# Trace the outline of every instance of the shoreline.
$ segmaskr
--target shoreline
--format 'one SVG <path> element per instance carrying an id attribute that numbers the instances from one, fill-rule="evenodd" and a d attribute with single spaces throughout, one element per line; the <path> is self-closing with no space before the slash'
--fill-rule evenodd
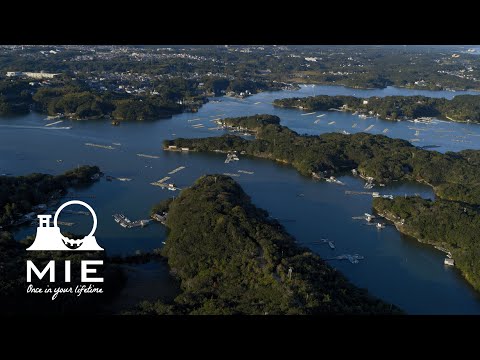
<path id="1" fill-rule="evenodd" d="M 375 212 L 378 216 L 383 218 L 394 225 L 397 231 L 402 234 L 410 237 L 416 240 L 417 242 L 428 245 L 435 249 L 445 253 L 445 251 L 438 249 L 439 245 L 434 244 L 426 239 L 422 239 L 405 229 L 405 226 L 400 223 L 402 222 L 397 221 L 387 214 L 385 213 L 379 213 L 376 208 L 372 205 Z M 466 273 L 462 269 L 455 265 L 454 268 L 459 272 L 461 276 L 466 282 L 475 292 L 476 294 L 480 294 L 480 288 L 476 288 L 473 284 L 472 281 Z M 449 253 L 452 254 L 452 249 L 448 248 L 445 244 L 442 244 L 441 247 Z"/>
<path id="2" fill-rule="evenodd" d="M 441 89 L 427 89 L 423 87 L 409 87 L 397 85 L 390 85 L 383 87 L 368 87 L 348 85 L 343 84 L 339 83 L 325 82 L 320 82 L 313 81 L 309 82 L 293 82 L 300 86 L 304 85 L 307 86 L 311 85 L 330 86 L 338 86 L 350 89 L 359 90 L 383 90 L 389 87 L 409 90 L 416 91 L 414 90 L 425 91 L 437 92 L 444 91 L 454 93 L 454 92 L 471 91 L 478 92 L 480 96 L 480 89 L 453 88 Z"/>
<path id="3" fill-rule="evenodd" d="M 285 109 L 292 109 L 299 110 L 303 112 L 308 111 L 321 111 L 331 113 L 337 112 L 341 112 L 348 113 L 353 116 L 354 113 L 364 114 L 365 113 L 360 113 L 360 109 L 356 109 L 352 108 L 320 110 L 313 108 L 307 108 L 300 106 L 289 106 L 273 104 L 274 107 Z M 473 124 L 480 125 L 480 122 L 473 122 L 469 120 L 460 120 L 454 119 L 448 116 L 444 116 L 447 120 L 440 118 L 432 117 L 431 119 L 435 121 L 441 121 L 449 123 L 456 123 Z M 392 122 L 403 122 L 407 121 L 412 122 L 416 122 L 416 120 L 419 120 L 423 117 L 417 118 L 410 118 L 394 119 L 378 116 L 368 115 L 366 119 L 372 118 Z M 334 96 L 330 95 L 325 95 L 328 96 Z M 307 96 L 305 97 L 311 97 Z"/>

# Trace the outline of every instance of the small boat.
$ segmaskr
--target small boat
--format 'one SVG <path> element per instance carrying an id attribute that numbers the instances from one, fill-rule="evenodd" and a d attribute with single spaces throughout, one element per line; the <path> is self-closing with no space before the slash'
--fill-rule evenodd
<path id="1" fill-rule="evenodd" d="M 368 213 L 363 214 L 365 215 L 365 220 L 366 218 L 367 222 L 371 222 L 375 217 L 375 216 Z"/>
<path id="2" fill-rule="evenodd" d="M 116 126 L 120 125 L 120 122 L 115 120 L 110 123 L 114 126 Z"/>
<path id="3" fill-rule="evenodd" d="M 331 249 L 335 249 L 335 246 L 333 242 L 331 241 L 328 242 L 328 243 Z"/>
<path id="4" fill-rule="evenodd" d="M 376 226 L 378 229 L 382 229 L 385 228 L 385 225 L 381 223 L 377 223 Z"/>

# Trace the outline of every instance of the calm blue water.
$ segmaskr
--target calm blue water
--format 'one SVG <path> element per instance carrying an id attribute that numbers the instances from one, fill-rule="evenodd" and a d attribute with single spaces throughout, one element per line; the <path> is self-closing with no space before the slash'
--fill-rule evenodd
<path id="1" fill-rule="evenodd" d="M 156 222 L 144 228 L 124 229 L 114 222 L 112 214 L 122 212 L 132 220 L 148 218 L 149 208 L 158 201 L 179 194 L 151 186 L 151 182 L 167 176 L 181 188 L 187 186 L 204 173 L 236 173 L 241 176 L 235 177 L 257 206 L 267 209 L 273 217 L 278 217 L 292 235 L 325 258 L 347 253 L 364 255 L 365 259 L 358 264 L 335 260 L 329 261 L 358 286 L 366 288 L 373 294 L 396 304 L 410 313 L 433 314 L 480 314 L 480 298 L 454 269 L 443 267 L 443 253 L 402 236 L 391 225 L 381 231 L 351 218 L 371 211 L 371 197 L 367 195 L 346 195 L 344 190 L 363 190 L 363 182 L 351 176 L 342 177 L 345 186 L 313 181 L 298 174 L 293 168 L 266 160 L 243 158 L 238 162 L 225 165 L 223 154 L 182 154 L 162 151 L 162 140 L 177 137 L 194 137 L 217 136 L 223 132 L 209 129 L 216 126 L 211 120 L 221 117 L 265 113 L 280 115 L 283 124 L 301 133 L 319 134 L 325 132 L 346 130 L 350 132 L 361 131 L 373 124 L 372 133 L 378 133 L 388 128 L 387 136 L 409 139 L 419 137 L 418 145 L 439 145 L 439 152 L 471 148 L 478 149 L 480 144 L 478 125 L 439 122 L 431 125 L 420 125 L 407 122 L 394 123 L 375 119 L 362 120 L 355 116 L 343 113 L 326 113 L 325 117 L 317 118 L 320 113 L 304 116 L 301 111 L 275 108 L 270 104 L 278 97 L 313 95 L 312 88 L 303 86 L 301 90 L 259 94 L 243 100 L 227 98 L 215 99 L 222 101 L 208 103 L 195 114 L 179 114 L 170 119 L 148 122 L 133 122 L 114 127 L 103 121 L 66 121 L 48 128 L 43 125 L 50 123 L 41 115 L 32 113 L 24 117 L 0 119 L 0 173 L 11 173 L 17 175 L 39 172 L 58 174 L 82 164 L 97 164 L 106 175 L 132 178 L 131 182 L 109 181 L 103 179 L 89 188 L 73 192 L 68 196 L 88 202 L 96 211 L 99 221 L 96 238 L 109 254 L 124 254 L 161 247 L 166 235 L 164 228 Z M 330 86 L 315 86 L 315 94 L 354 94 L 358 96 L 407 95 L 420 92 L 405 89 L 361 90 Z M 385 194 L 413 194 L 433 198 L 433 193 L 429 187 L 414 183 L 396 183 L 388 187 L 376 189 Z M 62 226 L 62 232 L 69 231 L 76 233 L 89 232 L 91 216 L 62 214 L 60 220 L 76 223 L 70 227 Z M 312 242 L 326 236 L 335 242 L 335 250 Z M 35 227 L 26 226 L 14 234 L 19 239 L 35 233 Z M 111 150 L 86 146 L 87 142 L 114 146 Z M 461 92 L 433 92 L 435 96 L 450 97 Z M 158 159 L 140 158 L 137 153 L 156 155 Z M 180 166 L 187 167 L 171 176 L 166 173 Z M 238 173 L 238 169 L 253 171 L 253 175 Z M 420 128 L 418 137 L 412 126 Z M 71 126 L 70 130 L 53 128 Z M 193 128 L 197 124 L 204 124 L 203 128 Z"/>

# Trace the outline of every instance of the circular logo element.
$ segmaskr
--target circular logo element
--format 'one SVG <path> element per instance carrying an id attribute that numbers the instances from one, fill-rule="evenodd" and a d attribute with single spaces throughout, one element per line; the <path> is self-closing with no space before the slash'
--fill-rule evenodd
<path id="1" fill-rule="evenodd" d="M 93 236 L 96 230 L 97 226 L 97 218 L 95 212 L 91 206 L 84 202 L 77 200 L 73 200 L 65 203 L 61 205 L 58 209 L 55 214 L 53 223 L 55 227 L 58 227 L 58 218 L 61 211 L 66 207 L 70 205 L 79 205 L 83 206 L 88 209 L 91 214 L 93 218 L 93 225 L 91 230 L 89 234 L 85 237 L 81 239 L 71 239 L 67 237 L 62 235 L 62 240 L 65 245 L 70 249 L 78 249 L 83 243 L 86 238 Z"/>

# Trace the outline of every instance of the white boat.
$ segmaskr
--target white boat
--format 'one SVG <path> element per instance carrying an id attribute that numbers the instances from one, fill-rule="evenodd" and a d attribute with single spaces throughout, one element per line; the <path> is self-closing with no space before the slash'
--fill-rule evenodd
<path id="1" fill-rule="evenodd" d="M 341 185 L 345 185 L 344 183 L 337 179 L 333 176 L 329 177 L 331 178 L 327 178 L 324 180 L 330 183 L 333 183 Z"/>
<path id="2" fill-rule="evenodd" d="M 385 225 L 381 223 L 377 223 L 376 226 L 378 229 L 382 229 L 385 228 Z"/>
<path id="3" fill-rule="evenodd" d="M 371 222 L 375 217 L 376 216 L 366 213 L 365 214 L 365 218 L 367 222 Z"/>
<path id="4" fill-rule="evenodd" d="M 454 259 L 450 258 L 445 258 L 444 260 L 444 264 L 450 266 L 454 266 L 455 264 Z"/>

